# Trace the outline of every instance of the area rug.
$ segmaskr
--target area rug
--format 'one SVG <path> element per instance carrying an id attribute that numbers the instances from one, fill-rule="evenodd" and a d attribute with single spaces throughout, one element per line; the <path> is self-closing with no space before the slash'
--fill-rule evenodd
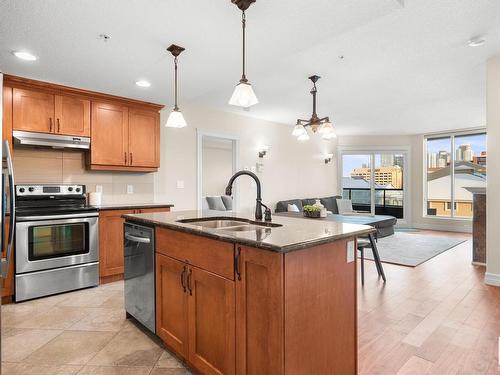
<path id="1" fill-rule="evenodd" d="M 415 267 L 444 252 L 451 249 L 467 240 L 467 238 L 463 238 L 440 236 L 436 236 L 425 234 L 397 232 L 392 236 L 378 239 L 377 246 L 382 263 L 383 262 L 412 267 Z M 373 255 L 371 249 L 365 249 L 365 259 L 373 259 Z"/>

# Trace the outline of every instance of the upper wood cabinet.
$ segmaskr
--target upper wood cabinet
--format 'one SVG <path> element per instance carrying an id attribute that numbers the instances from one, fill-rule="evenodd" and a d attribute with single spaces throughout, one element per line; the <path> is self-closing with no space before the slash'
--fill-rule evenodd
<path id="1" fill-rule="evenodd" d="M 13 91 L 13 129 L 15 130 L 51 133 L 54 131 L 54 114 L 54 95 L 45 92 L 14 88 Z"/>
<path id="2" fill-rule="evenodd" d="M 90 101 L 85 99 L 70 96 L 54 95 L 47 92 L 15 88 L 13 90 L 13 130 L 60 134 L 72 136 L 90 136 Z"/>
<path id="3" fill-rule="evenodd" d="M 90 169 L 139 172 L 155 172 L 160 166 L 160 139 L 159 112 L 163 106 L 157 104 L 39 81 L 4 74 L 4 101 L 3 138 L 11 140 L 13 130 L 66 135 L 80 137 L 91 137 L 91 150 L 87 156 L 87 165 Z"/>
<path id="4" fill-rule="evenodd" d="M 65 135 L 84 136 L 90 136 L 90 101 L 88 100 L 75 97 L 63 96 L 55 96 L 55 122 L 54 129 L 56 133 Z"/>
<path id="5" fill-rule="evenodd" d="M 12 152 L 12 109 L 13 103 L 12 92 L 12 88 L 4 86 L 3 89 L 3 105 L 2 132 L 2 136 L 3 140 L 8 140 Z"/>
<path id="6" fill-rule="evenodd" d="M 159 113 L 157 112 L 134 109 L 129 110 L 129 143 L 130 165 L 140 167 L 159 167 Z"/>
<path id="7" fill-rule="evenodd" d="M 93 102 L 92 107 L 91 142 L 91 150 L 90 165 L 91 169 L 110 170 L 153 171 L 159 167 L 159 149 L 160 145 L 159 126 L 159 113 L 155 111 L 137 109 L 114 104 Z"/>
<path id="8" fill-rule="evenodd" d="M 129 166 L 128 132 L 129 126 L 128 107 L 109 103 L 100 103 L 92 102 L 92 122 L 91 145 L 91 165 L 110 166 Z"/>

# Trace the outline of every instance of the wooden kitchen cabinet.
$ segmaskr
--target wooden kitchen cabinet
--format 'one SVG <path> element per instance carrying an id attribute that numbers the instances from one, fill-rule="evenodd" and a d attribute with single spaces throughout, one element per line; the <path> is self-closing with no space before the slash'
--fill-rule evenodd
<path id="1" fill-rule="evenodd" d="M 124 167 L 129 165 L 128 132 L 128 107 L 121 105 L 105 103 L 92 102 L 92 120 L 91 153 L 90 158 L 92 166 L 110 167 L 113 166 Z"/>
<path id="2" fill-rule="evenodd" d="M 54 109 L 54 95 L 41 91 L 13 88 L 13 130 L 50 133 L 54 131 L 55 114 Z"/>
<path id="3" fill-rule="evenodd" d="M 236 287 L 236 354 L 237 362 L 236 366 L 238 375 L 264 374 L 274 374 L 278 375 L 284 373 L 283 362 L 284 345 L 283 340 L 284 314 L 283 307 L 284 292 L 283 279 L 283 254 L 264 251 L 248 247 L 238 246 L 236 251 L 238 255 L 238 271 L 241 276 L 237 278 Z"/>
<path id="4" fill-rule="evenodd" d="M 63 135 L 89 137 L 90 135 L 90 121 L 91 117 L 90 108 L 90 100 L 82 99 L 77 97 L 63 96 L 57 95 L 55 98 L 55 119 L 54 132 Z"/>
<path id="5" fill-rule="evenodd" d="M 128 133 L 129 139 L 128 143 L 130 160 L 130 165 L 136 167 L 152 167 L 157 168 L 159 165 L 159 124 L 159 112 L 135 109 L 129 110 L 129 131 Z"/>
<path id="6" fill-rule="evenodd" d="M 187 277 L 188 287 L 188 333 L 189 362 L 203 374 L 212 375 L 235 375 L 235 285 L 234 281 L 225 279 L 212 273 L 190 266 Z"/>
<path id="7" fill-rule="evenodd" d="M 91 144 L 90 169 L 133 171 L 155 171 L 159 166 L 159 147 L 160 143 L 159 132 L 159 112 L 135 109 L 109 103 L 98 103 L 92 102 Z"/>
<path id="8" fill-rule="evenodd" d="M 12 119 L 13 95 L 13 91 L 11 87 L 3 86 L 3 107 L 2 130 L 2 139 L 7 140 L 10 146 L 12 153 L 12 125 L 13 117 Z"/>
<path id="9" fill-rule="evenodd" d="M 186 281 L 187 266 L 183 263 L 167 256 L 156 253 L 156 333 L 161 339 L 181 357 L 186 358 L 188 353 L 187 298 L 185 285 Z"/>

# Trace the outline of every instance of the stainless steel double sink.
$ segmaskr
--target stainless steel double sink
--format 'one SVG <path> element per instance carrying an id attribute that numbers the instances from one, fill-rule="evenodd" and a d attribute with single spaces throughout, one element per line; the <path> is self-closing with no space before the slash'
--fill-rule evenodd
<path id="1" fill-rule="evenodd" d="M 256 231 L 260 229 L 273 228 L 280 227 L 283 225 L 274 223 L 266 222 L 257 222 L 246 219 L 238 218 L 200 218 L 177 220 L 181 223 L 190 224 L 207 228 L 225 231 L 238 232 L 247 232 Z"/>

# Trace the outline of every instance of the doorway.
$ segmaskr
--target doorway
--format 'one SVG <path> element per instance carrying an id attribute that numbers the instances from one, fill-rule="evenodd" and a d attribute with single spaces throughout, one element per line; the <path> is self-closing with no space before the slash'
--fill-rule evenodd
<path id="1" fill-rule="evenodd" d="M 225 195 L 225 188 L 231 176 L 239 170 L 239 139 L 233 136 L 220 134 L 216 134 L 198 130 L 197 144 L 198 154 L 197 183 L 197 192 L 198 210 L 209 209 L 207 197 L 218 197 Z M 236 183 L 233 193 L 232 207 L 228 207 L 227 202 L 223 202 L 226 208 L 233 210 L 238 209 L 238 187 Z"/>

